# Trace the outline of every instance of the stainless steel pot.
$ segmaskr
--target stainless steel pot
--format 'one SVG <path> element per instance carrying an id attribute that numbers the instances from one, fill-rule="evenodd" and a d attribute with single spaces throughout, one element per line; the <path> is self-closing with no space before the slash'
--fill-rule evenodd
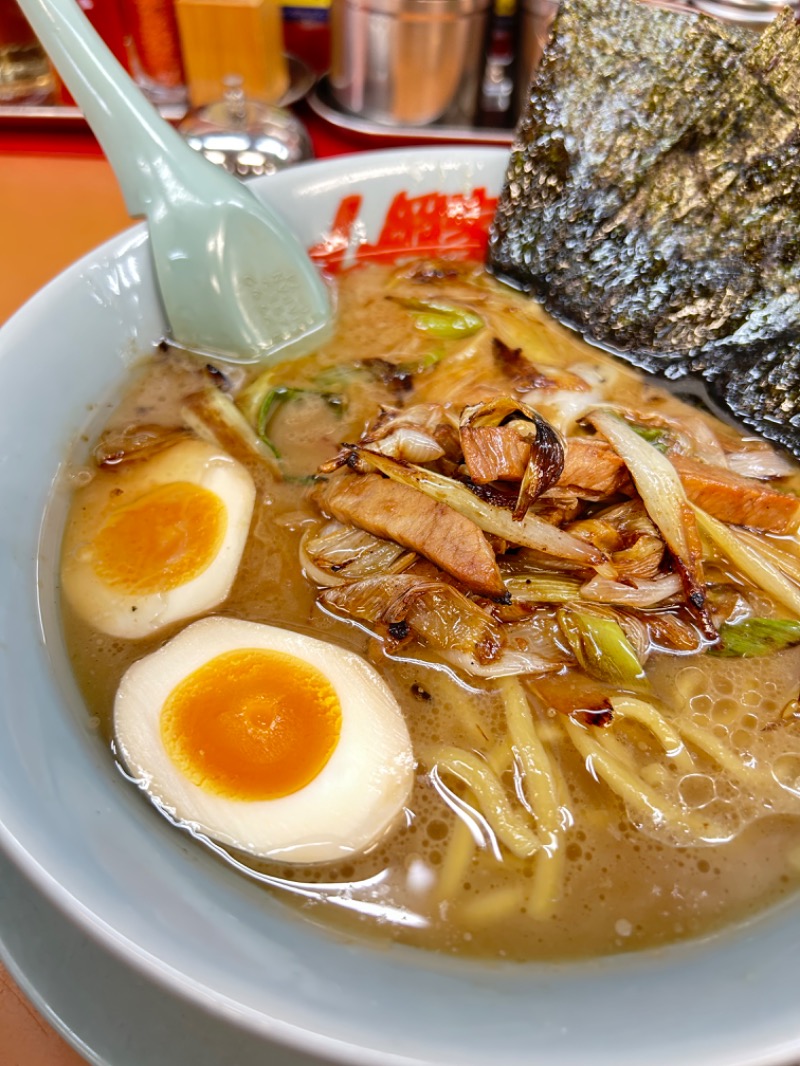
<path id="1" fill-rule="evenodd" d="M 401 126 L 422 126 L 438 121 L 456 125 L 473 123 L 483 66 L 485 34 L 490 0 L 332 0 L 330 12 L 331 42 L 330 90 L 339 105 L 353 114 L 378 123 Z"/>
<path id="2" fill-rule="evenodd" d="M 716 17 L 725 22 L 758 31 L 762 30 L 773 20 L 783 7 L 787 6 L 798 8 L 797 0 L 692 0 L 694 7 L 701 12 Z"/>
<path id="3" fill-rule="evenodd" d="M 530 84 L 541 60 L 544 49 L 549 40 L 553 22 L 559 9 L 559 0 L 517 0 L 520 12 L 515 110 L 518 114 L 524 109 Z M 783 6 L 797 6 L 800 0 L 687 0 L 644 0 L 655 7 L 683 13 L 702 12 L 718 17 L 722 20 L 755 29 L 762 29 Z"/>

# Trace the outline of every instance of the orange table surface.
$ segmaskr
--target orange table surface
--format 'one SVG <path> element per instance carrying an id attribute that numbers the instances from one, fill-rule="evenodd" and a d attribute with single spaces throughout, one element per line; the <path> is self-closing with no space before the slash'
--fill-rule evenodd
<path id="1" fill-rule="evenodd" d="M 104 158 L 83 158 L 4 154 L 0 159 L 0 322 L 4 321 L 35 292 L 76 259 L 119 231 L 132 224 L 111 168 Z"/>

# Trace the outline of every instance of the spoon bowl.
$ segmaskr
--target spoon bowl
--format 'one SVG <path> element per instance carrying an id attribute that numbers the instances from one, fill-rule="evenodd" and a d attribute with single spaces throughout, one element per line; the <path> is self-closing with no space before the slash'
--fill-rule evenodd
<path id="1" fill-rule="evenodd" d="M 191 148 L 142 95 L 73 0 L 20 0 L 21 8 L 86 117 L 116 175 L 131 217 L 146 217 L 155 272 L 172 342 L 182 348 L 233 362 L 264 362 L 304 354 L 326 334 L 332 314 L 326 286 L 294 233 L 281 218 L 244 185 Z"/>

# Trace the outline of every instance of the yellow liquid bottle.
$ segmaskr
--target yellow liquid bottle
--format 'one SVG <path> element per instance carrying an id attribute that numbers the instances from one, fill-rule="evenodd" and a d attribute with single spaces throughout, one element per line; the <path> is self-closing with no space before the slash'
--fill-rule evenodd
<path id="1" fill-rule="evenodd" d="M 223 80 L 232 76 L 241 78 L 242 91 L 248 99 L 272 103 L 279 102 L 289 87 L 288 65 L 284 54 L 281 9 L 277 0 L 177 0 L 176 7 L 182 52 L 191 104 L 196 108 L 219 99 Z"/>

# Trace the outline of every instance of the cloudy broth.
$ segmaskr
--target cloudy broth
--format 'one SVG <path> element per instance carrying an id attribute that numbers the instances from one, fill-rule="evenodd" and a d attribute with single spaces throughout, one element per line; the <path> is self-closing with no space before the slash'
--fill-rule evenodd
<path id="1" fill-rule="evenodd" d="M 674 595 L 654 610 L 677 617 L 680 633 L 656 639 L 657 620 L 630 607 L 623 620 L 638 633 L 644 675 L 635 686 L 621 685 L 629 714 L 576 700 L 571 712 L 551 704 L 551 688 L 536 689 L 537 674 L 521 668 L 511 686 L 468 670 L 437 650 L 435 639 L 383 626 L 326 598 L 301 564 L 309 535 L 325 526 L 313 475 L 346 444 L 357 443 L 381 407 L 394 411 L 441 403 L 457 412 L 499 393 L 501 377 L 478 330 L 471 339 L 420 329 L 417 298 L 470 309 L 495 334 L 507 304 L 519 315 L 520 300 L 478 273 L 438 271 L 426 268 L 358 267 L 339 278 L 337 334 L 318 354 L 272 371 L 273 412 L 264 433 L 279 463 L 255 472 L 257 503 L 247 544 L 230 596 L 212 613 L 288 627 L 355 650 L 380 670 L 402 707 L 418 762 L 413 792 L 398 826 L 370 852 L 342 863 L 291 867 L 232 854 L 234 864 L 312 918 L 341 928 L 448 952 L 519 959 L 560 959 L 638 949 L 700 935 L 745 918 L 797 888 L 800 872 L 797 838 L 800 792 L 800 645 L 757 657 L 710 657 L 707 641 L 687 648 L 699 626 Z M 738 436 L 587 347 L 530 307 L 525 355 L 546 377 L 565 371 L 579 375 L 588 389 L 612 389 L 615 403 L 658 414 L 657 432 L 686 418 L 710 428 L 728 455 L 738 450 Z M 164 350 L 142 365 L 108 421 L 99 450 L 138 425 L 179 430 L 186 425 L 186 398 L 220 384 L 220 376 Z M 63 616 L 68 651 L 88 708 L 111 747 L 113 695 L 127 666 L 168 641 L 186 622 L 135 642 L 106 636 L 79 618 L 65 602 Z M 526 857 L 511 853 L 465 779 L 437 766 L 436 752 L 465 751 L 489 769 L 517 819 L 527 820 L 545 846 Z M 562 598 L 518 609 L 472 592 L 469 599 L 498 624 L 560 628 L 549 644 L 565 659 L 544 673 L 550 678 L 584 676 L 565 636 L 571 605 Z M 735 574 L 719 554 L 707 549 L 706 572 L 721 617 L 768 616 L 791 620 L 791 613 Z M 527 701 L 550 797 L 550 815 L 534 808 L 517 742 L 509 738 L 510 705 L 520 692 Z M 606 499 L 555 501 L 573 511 L 546 518 L 567 528 L 631 497 L 629 488 Z M 495 536 L 492 542 L 505 578 L 524 576 L 526 554 Z M 505 390 L 535 407 L 547 392 L 571 392 L 564 380 L 520 388 L 511 374 Z M 800 561 L 796 534 L 759 533 L 770 547 Z M 639 797 L 608 784 L 603 759 L 635 783 Z M 245 397 L 253 381 L 241 370 L 225 382 L 228 397 Z M 674 759 L 666 727 L 676 730 L 689 762 Z M 797 473 L 774 479 L 784 493 L 800 489 Z M 647 812 L 640 796 L 659 798 L 668 814 Z M 657 707 L 657 722 L 643 718 L 640 704 Z M 528 568 L 539 581 L 544 564 L 538 554 Z M 589 670 L 590 681 L 605 690 L 608 680 Z M 91 463 L 72 468 L 72 476 L 93 470 Z M 607 605 L 596 617 L 614 619 Z M 582 568 L 560 568 L 571 577 Z"/>

